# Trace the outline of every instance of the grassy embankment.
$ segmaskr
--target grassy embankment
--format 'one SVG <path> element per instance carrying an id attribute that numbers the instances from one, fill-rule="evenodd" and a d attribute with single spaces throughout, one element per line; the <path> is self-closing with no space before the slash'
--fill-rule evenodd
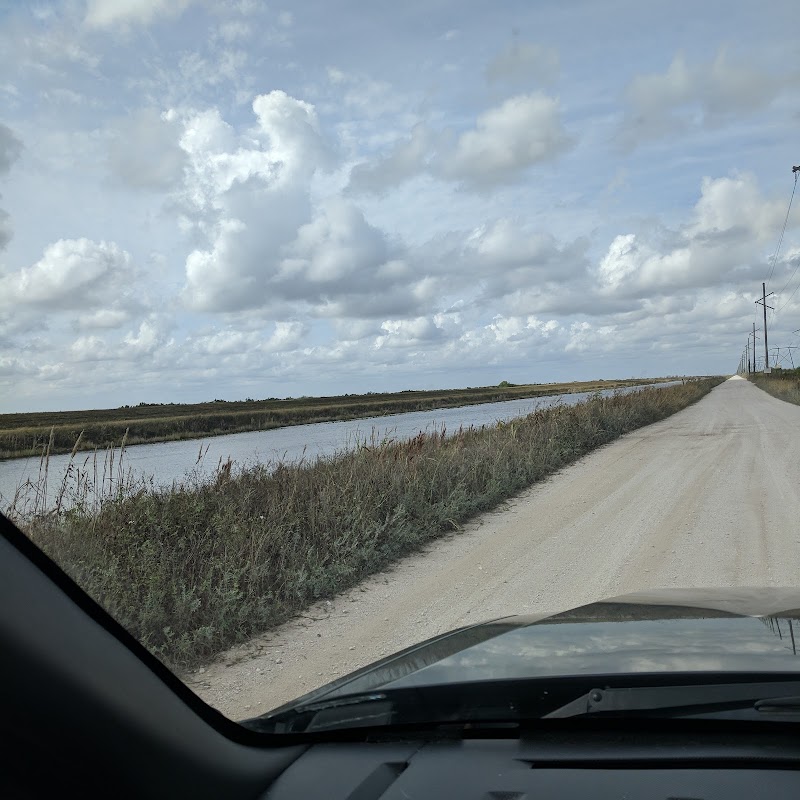
<path id="1" fill-rule="evenodd" d="M 575 392 L 591 392 L 671 379 L 632 379 L 551 384 L 512 385 L 505 382 L 497 387 L 387 393 L 289 399 L 250 400 L 233 402 L 219 401 L 191 405 L 173 404 L 148 404 L 112 409 L 46 413 L 21 413 L 0 415 L 0 458 L 39 456 L 46 446 L 51 454 L 71 452 L 78 440 L 78 450 L 87 451 L 105 448 L 118 443 L 125 434 L 128 445 L 152 442 L 199 438 L 302 424 L 366 417 Z"/>
<path id="2" fill-rule="evenodd" d="M 791 370 L 777 370 L 769 374 L 753 373 L 747 376 L 755 385 L 779 399 L 800 405 L 800 368 Z"/>
<path id="3" fill-rule="evenodd" d="M 558 407 L 496 426 L 456 431 L 453 436 L 420 434 L 412 440 L 368 446 L 305 466 L 283 466 L 272 472 L 256 468 L 232 478 L 230 465 L 224 465 L 212 483 L 162 491 L 113 487 L 112 497 L 94 514 L 79 509 L 39 515 L 22 523 L 29 536 L 156 654 L 175 667 L 205 661 L 219 651 L 283 621 L 317 599 L 333 595 L 441 535 L 456 530 L 472 515 L 490 508 L 597 447 L 635 429 L 668 416 L 702 398 L 723 378 L 689 381 L 682 385 L 605 398 L 597 397 L 574 407 Z"/>

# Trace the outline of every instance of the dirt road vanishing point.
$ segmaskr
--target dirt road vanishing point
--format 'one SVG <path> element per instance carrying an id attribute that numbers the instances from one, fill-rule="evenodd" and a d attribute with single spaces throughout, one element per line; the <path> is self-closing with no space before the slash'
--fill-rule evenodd
<path id="1" fill-rule="evenodd" d="M 383 656 L 453 628 L 509 614 L 553 612 L 628 592 L 665 587 L 799 585 L 800 577 L 800 407 L 775 399 L 739 377 L 724 382 L 697 404 L 665 420 L 624 436 L 466 526 L 463 532 L 441 540 L 333 600 L 317 604 L 294 621 L 230 651 L 211 664 L 184 677 L 198 695 L 234 720 L 255 716 Z"/>

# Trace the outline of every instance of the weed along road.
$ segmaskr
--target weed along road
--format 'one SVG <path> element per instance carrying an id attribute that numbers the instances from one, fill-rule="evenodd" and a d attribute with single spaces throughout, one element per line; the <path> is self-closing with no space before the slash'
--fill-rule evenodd
<path id="1" fill-rule="evenodd" d="M 696 404 L 660 422 L 638 430 L 597 451 L 466 526 L 463 531 L 432 545 L 345 593 L 306 610 L 301 617 L 220 657 L 217 661 L 184 677 L 200 696 L 235 719 L 264 712 L 315 687 L 402 648 L 458 626 L 510 614 L 558 611 L 602 598 L 649 588 L 765 585 L 788 586 L 800 582 L 800 407 L 775 399 L 742 378 L 726 380 Z"/>

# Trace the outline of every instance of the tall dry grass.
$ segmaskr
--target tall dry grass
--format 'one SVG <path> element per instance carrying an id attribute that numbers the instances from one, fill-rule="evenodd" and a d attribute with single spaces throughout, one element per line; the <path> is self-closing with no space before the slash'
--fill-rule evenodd
<path id="1" fill-rule="evenodd" d="M 3 510 L 6 515 L 16 520 L 31 520 L 60 515 L 68 509 L 73 513 L 88 515 L 96 514 L 108 502 L 125 498 L 152 488 L 152 481 L 134 477 L 125 460 L 128 433 L 126 429 L 118 446 L 113 444 L 102 450 L 95 448 L 91 453 L 83 454 L 79 452 L 83 434 L 78 435 L 71 450 L 67 466 L 56 485 L 51 485 L 50 459 L 53 454 L 53 436 L 40 448 L 37 478 L 27 480 L 16 487 L 14 495 L 6 501 L 7 505 Z"/>
<path id="2" fill-rule="evenodd" d="M 791 370 L 776 370 L 769 374 L 757 373 L 752 373 L 747 377 L 760 388 L 779 399 L 796 404 L 800 404 L 800 368 Z"/>
<path id="3" fill-rule="evenodd" d="M 114 489 L 98 507 L 63 502 L 46 513 L 17 517 L 27 534 L 156 654 L 175 667 L 204 661 L 219 651 L 283 621 L 317 599 L 333 595 L 445 533 L 456 531 L 472 515 L 490 508 L 592 450 L 632 430 L 668 416 L 700 399 L 723 379 L 691 381 L 672 387 L 592 399 L 574 407 L 557 407 L 491 427 L 425 434 L 400 442 L 363 442 L 356 450 L 307 464 L 249 468 L 235 475 L 230 463 L 220 465 L 213 481 L 162 489 L 111 484 Z"/>

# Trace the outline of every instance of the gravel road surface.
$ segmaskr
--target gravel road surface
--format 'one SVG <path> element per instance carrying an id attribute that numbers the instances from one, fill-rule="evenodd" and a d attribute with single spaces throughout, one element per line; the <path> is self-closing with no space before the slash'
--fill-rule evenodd
<path id="1" fill-rule="evenodd" d="M 719 386 L 699 403 L 663 421 L 638 430 L 593 453 L 450 536 L 332 600 L 315 605 L 297 619 L 228 653 L 184 678 L 201 697 L 233 719 L 252 717 L 383 656 L 464 624 L 515 613 L 555 612 L 623 593 L 662 587 L 791 586 L 800 584 L 800 407 L 772 398 L 742 378 L 732 378 Z"/>

